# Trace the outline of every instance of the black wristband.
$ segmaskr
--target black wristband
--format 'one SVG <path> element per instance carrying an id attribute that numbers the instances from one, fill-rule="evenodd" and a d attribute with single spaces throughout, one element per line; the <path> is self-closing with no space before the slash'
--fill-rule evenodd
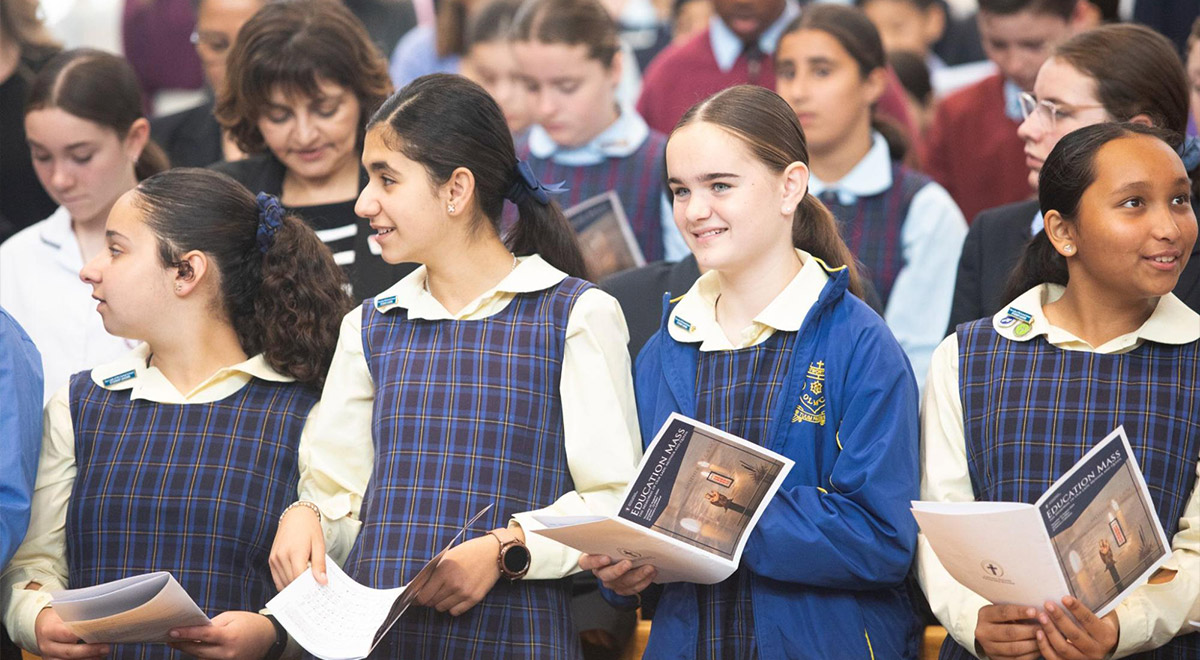
<path id="1" fill-rule="evenodd" d="M 281 623 L 272 615 L 266 615 L 266 617 L 272 624 L 274 628 L 276 637 L 274 643 L 263 657 L 263 660 L 278 660 L 283 654 L 286 649 L 288 640 L 288 633 Z"/>

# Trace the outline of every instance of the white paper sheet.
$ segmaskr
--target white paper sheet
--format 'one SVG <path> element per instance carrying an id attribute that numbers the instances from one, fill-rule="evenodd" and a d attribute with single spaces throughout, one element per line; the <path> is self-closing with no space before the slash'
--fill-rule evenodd
<path id="1" fill-rule="evenodd" d="M 174 628 L 207 625 L 211 622 L 171 574 L 166 572 L 154 572 L 85 588 L 53 592 L 51 605 L 72 632 L 88 643 L 144 643 L 169 641 L 168 632 Z"/>

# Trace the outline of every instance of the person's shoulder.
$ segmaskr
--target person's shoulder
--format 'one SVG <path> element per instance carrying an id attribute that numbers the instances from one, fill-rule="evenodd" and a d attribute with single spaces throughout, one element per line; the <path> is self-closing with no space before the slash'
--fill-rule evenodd
<path id="1" fill-rule="evenodd" d="M 280 191 L 269 191 L 268 181 L 276 176 L 281 177 L 283 173 L 281 164 L 269 153 L 260 153 L 235 161 L 222 161 L 212 164 L 207 168 L 227 175 L 255 192 L 262 191 L 276 194 Z"/>
<path id="2" fill-rule="evenodd" d="M 673 291 L 672 285 L 679 281 L 690 280 L 688 287 L 700 276 L 694 256 L 690 256 L 678 262 L 659 261 L 611 275 L 600 282 L 599 286 L 613 295 L 619 300 L 642 297 L 649 294 L 661 296 L 662 292 L 670 292 L 675 295 L 682 295 L 687 290 Z"/>
<path id="3" fill-rule="evenodd" d="M 995 74 L 975 83 L 967 86 L 950 94 L 940 101 L 938 105 L 938 113 L 939 119 L 964 117 L 979 113 L 982 107 L 991 107 L 996 105 L 996 99 L 1003 99 L 1003 77 L 999 74 Z"/>
<path id="4" fill-rule="evenodd" d="M 681 67 L 692 66 L 702 61 L 711 52 L 709 30 L 707 29 L 684 42 L 669 45 L 653 58 L 647 67 L 644 76 L 644 80 L 670 75 Z"/>
<path id="5" fill-rule="evenodd" d="M 152 139 L 161 144 L 164 140 L 178 132 L 190 132 L 207 123 L 216 121 L 213 115 L 213 102 L 209 100 L 201 105 L 174 113 L 153 118 L 150 121 Z"/>
<path id="6" fill-rule="evenodd" d="M 980 233 L 1002 232 L 1008 229 L 1019 227 L 1023 229 L 1029 228 L 1034 217 L 1038 212 L 1039 208 L 1037 200 L 1022 200 L 984 210 L 978 214 L 972 224 L 972 229 L 976 229 Z"/>

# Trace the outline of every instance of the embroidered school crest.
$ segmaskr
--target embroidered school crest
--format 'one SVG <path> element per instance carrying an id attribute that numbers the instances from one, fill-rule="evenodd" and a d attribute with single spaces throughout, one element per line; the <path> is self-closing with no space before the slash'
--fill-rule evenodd
<path id="1" fill-rule="evenodd" d="M 825 372 L 824 361 L 819 361 L 810 365 L 807 371 L 805 386 L 801 392 L 800 399 L 792 418 L 792 423 L 809 422 L 823 426 L 826 420 L 825 407 L 825 399 L 823 395 Z"/>

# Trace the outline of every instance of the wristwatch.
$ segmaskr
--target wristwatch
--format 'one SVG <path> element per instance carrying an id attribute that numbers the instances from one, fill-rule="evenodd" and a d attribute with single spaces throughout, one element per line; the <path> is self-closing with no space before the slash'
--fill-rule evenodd
<path id="1" fill-rule="evenodd" d="M 514 581 L 523 578 L 528 572 L 531 561 L 531 556 L 526 544 L 515 538 L 506 542 L 492 530 L 487 533 L 492 535 L 500 544 L 497 560 L 501 575 L 510 581 Z"/>

